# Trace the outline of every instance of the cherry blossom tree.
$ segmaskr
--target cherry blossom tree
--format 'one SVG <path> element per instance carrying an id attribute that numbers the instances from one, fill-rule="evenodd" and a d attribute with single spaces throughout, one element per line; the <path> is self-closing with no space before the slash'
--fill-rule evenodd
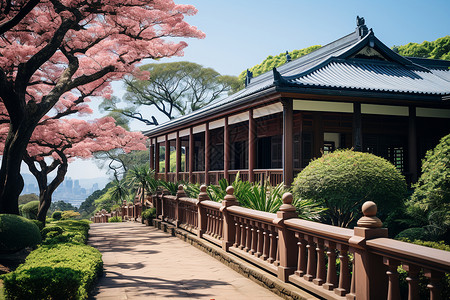
<path id="1" fill-rule="evenodd" d="M 174 41 L 173 37 L 186 37 L 203 38 L 204 34 L 200 30 L 184 21 L 184 16 L 196 14 L 196 9 L 189 5 L 177 5 L 171 0 L 41 0 L 10 29 L 3 33 L 0 40 L 0 82 L 1 116 L 6 116 L 9 126 L 4 146 L 0 176 L 0 213 L 18 213 L 17 199 L 23 187 L 23 180 L 20 174 L 20 165 L 33 131 L 44 116 L 56 107 L 57 113 L 66 114 L 89 109 L 84 103 L 92 96 L 100 96 L 109 98 L 111 94 L 110 81 L 121 79 L 126 74 L 134 74 L 140 61 L 147 58 L 159 58 L 182 54 L 187 43 Z M 4 23 L 10 21 L 16 14 L 2 15 Z"/>
<path id="2" fill-rule="evenodd" d="M 40 202 L 38 216 L 38 220 L 45 223 L 46 215 L 51 203 L 53 193 L 56 189 L 63 181 L 68 169 L 68 163 L 76 158 L 91 158 L 95 152 L 116 149 L 128 153 L 133 150 L 145 150 L 145 137 L 139 132 L 129 132 L 119 126 L 115 126 L 115 120 L 109 116 L 98 120 L 88 122 L 83 120 L 75 119 L 46 120 L 38 125 L 32 136 L 28 145 L 24 160 L 30 171 L 35 177 L 38 183 L 40 193 L 39 198 Z M 49 175 L 56 171 L 56 175 L 49 183 Z"/>

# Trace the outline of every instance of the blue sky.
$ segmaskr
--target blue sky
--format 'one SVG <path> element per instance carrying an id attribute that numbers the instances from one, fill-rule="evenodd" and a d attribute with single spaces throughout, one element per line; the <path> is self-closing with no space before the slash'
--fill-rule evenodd
<path id="1" fill-rule="evenodd" d="M 364 17 L 368 27 L 373 29 L 376 36 L 389 47 L 415 42 L 431 41 L 450 34 L 450 0 L 408 1 L 401 0 L 363 1 L 300 0 L 294 1 L 243 0 L 213 1 L 209 0 L 185 1 L 174 0 L 176 3 L 193 4 L 198 10 L 197 16 L 187 17 L 189 23 L 196 26 L 206 33 L 206 38 L 201 40 L 187 39 L 189 45 L 185 50 L 185 57 L 164 59 L 160 62 L 187 60 L 198 63 L 206 67 L 211 67 L 225 75 L 238 75 L 241 71 L 258 64 L 269 55 L 276 55 L 287 50 L 291 51 L 315 45 L 325 45 L 355 30 L 356 24 L 356 16 Z M 78 161 L 69 166 L 68 176 L 75 178 L 88 178 L 106 176 L 104 170 L 98 170 L 92 162 Z M 113 84 L 115 95 L 120 97 L 123 93 L 120 82 Z M 143 130 L 146 128 L 137 123 L 132 123 L 132 130 Z"/>

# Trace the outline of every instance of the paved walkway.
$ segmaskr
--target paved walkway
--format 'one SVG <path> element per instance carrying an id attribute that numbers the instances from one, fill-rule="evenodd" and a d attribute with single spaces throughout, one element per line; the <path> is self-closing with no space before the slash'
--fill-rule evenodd
<path id="1" fill-rule="evenodd" d="M 89 244 L 102 252 L 104 264 L 105 274 L 99 281 L 97 289 L 91 299 L 117 300 L 128 299 L 213 299 L 217 300 L 224 299 L 238 300 L 243 299 L 280 299 L 276 295 L 245 277 L 232 270 L 204 252 L 179 239 L 152 227 L 131 223 L 117 223 L 91 224 Z"/>

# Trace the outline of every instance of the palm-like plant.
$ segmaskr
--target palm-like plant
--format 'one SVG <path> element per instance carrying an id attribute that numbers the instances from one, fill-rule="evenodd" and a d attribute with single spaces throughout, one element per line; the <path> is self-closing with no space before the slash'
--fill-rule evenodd
<path id="1" fill-rule="evenodd" d="M 125 181 L 123 180 L 119 181 L 120 180 L 114 180 L 113 185 L 111 188 L 111 197 L 117 204 L 121 205 L 123 201 L 129 194 L 129 190 L 127 185 Z"/>
<path id="2" fill-rule="evenodd" d="M 151 194 L 155 193 L 157 189 L 159 184 L 157 179 L 155 179 L 155 175 L 154 170 L 150 170 L 148 166 L 136 166 L 129 170 L 126 179 L 126 183 L 130 186 L 134 187 L 138 190 L 140 189 L 142 192 L 140 196 L 141 197 L 140 202 L 143 203 L 145 198 L 145 192 Z"/>

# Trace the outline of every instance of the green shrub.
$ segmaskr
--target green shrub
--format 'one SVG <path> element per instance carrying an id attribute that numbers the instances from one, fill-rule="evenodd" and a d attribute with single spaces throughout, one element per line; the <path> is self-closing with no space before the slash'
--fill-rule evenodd
<path id="1" fill-rule="evenodd" d="M 352 221 L 359 217 L 362 204 L 369 200 L 374 201 L 378 206 L 378 216 L 383 219 L 396 209 L 401 207 L 406 194 L 406 183 L 404 178 L 398 170 L 388 161 L 372 154 L 346 150 L 339 150 L 314 160 L 296 177 L 293 183 L 294 198 L 310 199 L 329 209 L 325 213 L 328 222 L 336 226 L 348 227 Z"/>
<path id="2" fill-rule="evenodd" d="M 427 236 L 426 232 L 424 228 L 416 227 L 418 228 L 409 228 L 404 230 L 398 234 L 395 238 L 400 240 L 403 239 L 413 240 L 417 239 L 421 240 L 425 240 L 427 239 L 426 236 Z"/>
<path id="3" fill-rule="evenodd" d="M 45 240 L 49 235 L 51 232 L 51 237 L 62 234 L 64 231 L 65 230 L 61 227 L 59 226 L 48 226 L 42 229 L 41 228 L 41 233 L 42 239 L 44 239 Z"/>
<path id="4" fill-rule="evenodd" d="M 55 211 L 54 213 L 53 211 L 52 218 L 52 219 L 57 220 L 61 220 L 62 216 L 62 212 L 60 211 Z"/>
<path id="5" fill-rule="evenodd" d="M 22 208 L 22 215 L 27 218 L 30 219 L 37 219 L 37 217 L 39 206 L 39 201 L 33 201 L 26 203 Z"/>
<path id="6" fill-rule="evenodd" d="M 24 216 L 23 215 L 22 209 L 25 204 L 20 204 L 18 208 L 19 208 L 19 212 L 20 216 Z"/>
<path id="7" fill-rule="evenodd" d="M 115 216 L 110 218 L 109 217 L 108 222 L 122 222 L 122 218 L 118 216 Z"/>
<path id="8" fill-rule="evenodd" d="M 150 221 L 156 218 L 156 208 L 152 207 L 153 208 L 149 208 L 143 211 L 141 216 L 143 220 L 148 220 Z"/>
<path id="9" fill-rule="evenodd" d="M 44 227 L 45 226 L 43 222 L 33 219 L 29 220 L 31 221 L 38 226 L 39 230 L 42 230 Z"/>
<path id="10" fill-rule="evenodd" d="M 74 219 L 80 217 L 80 213 L 76 212 L 72 210 L 67 210 L 69 211 L 63 211 L 61 215 L 61 219 L 64 220 Z"/>
<path id="11" fill-rule="evenodd" d="M 23 249 L 27 247 L 34 247 L 41 242 L 41 235 L 39 229 L 36 224 L 29 220 L 23 217 L 15 215 L 5 214 L 0 214 L 0 252 L 14 252 Z"/>
<path id="12" fill-rule="evenodd" d="M 92 288 L 95 281 L 98 276 L 102 271 L 103 265 L 100 252 L 92 247 L 84 245 L 65 243 L 67 244 L 43 245 L 36 250 L 30 253 L 25 262 L 14 271 L 3 276 L 5 294 L 7 299 L 85 299 L 88 295 L 88 291 Z"/>
<path id="13" fill-rule="evenodd" d="M 85 244 L 86 242 L 86 238 L 80 233 L 67 232 L 63 232 L 62 234 L 57 233 L 59 232 L 52 231 L 47 234 L 47 238 L 41 243 L 44 245 L 52 245 L 65 243 L 80 244 Z"/>
<path id="14" fill-rule="evenodd" d="M 82 243 L 86 243 L 88 236 L 88 232 L 90 227 L 89 225 L 89 221 L 85 220 L 62 220 L 60 221 L 53 222 L 49 225 L 55 226 L 59 226 L 63 228 L 65 232 L 63 235 L 67 235 L 67 237 L 65 237 L 70 239 L 70 235 L 68 234 L 73 234 L 78 235 L 82 238 Z M 78 239 L 78 237 L 75 238 Z"/>
<path id="15" fill-rule="evenodd" d="M 411 197 L 411 200 L 407 202 L 407 212 L 410 217 L 410 221 L 416 226 L 425 226 L 430 238 L 435 240 L 444 239 L 448 240 L 450 237 L 450 206 L 450 133 L 441 139 L 439 143 L 434 149 L 427 151 L 426 156 L 422 163 L 422 173 L 415 187 L 415 191 Z"/>

